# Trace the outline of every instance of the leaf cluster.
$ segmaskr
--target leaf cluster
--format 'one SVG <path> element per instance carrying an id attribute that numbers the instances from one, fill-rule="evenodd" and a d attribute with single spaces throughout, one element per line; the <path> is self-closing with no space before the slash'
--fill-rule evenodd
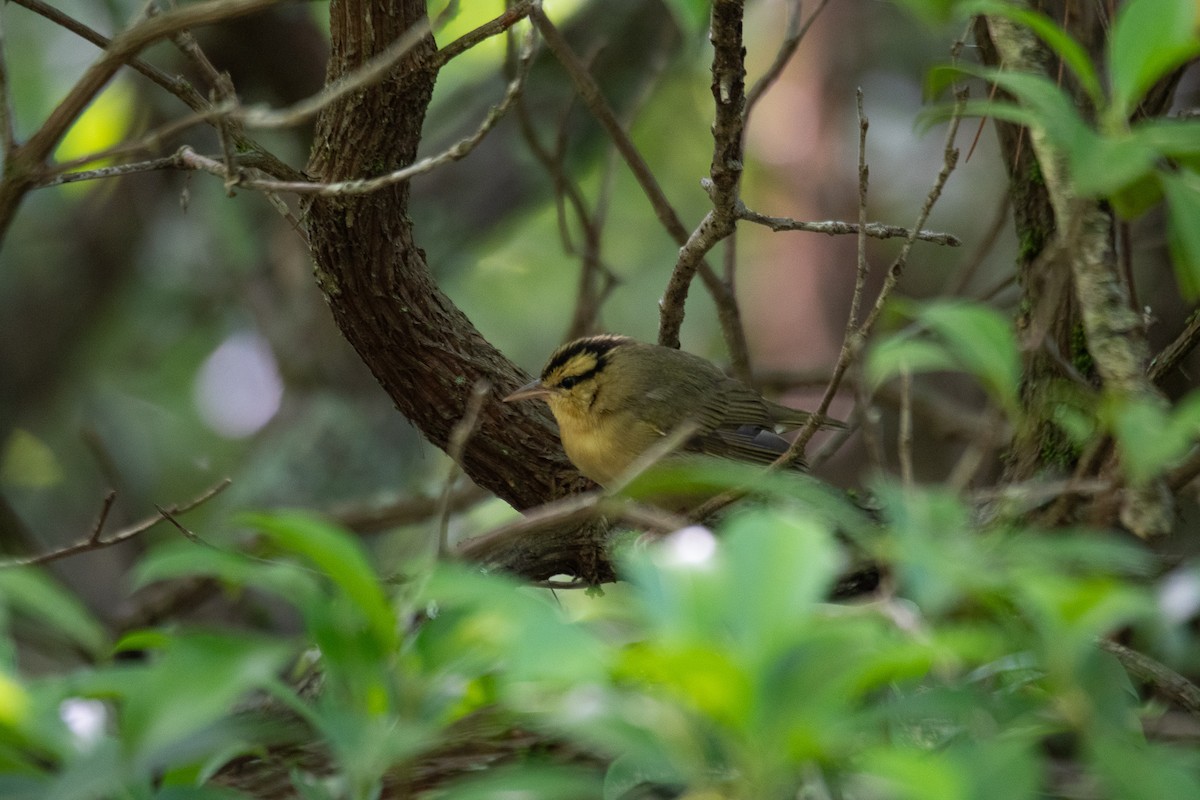
<path id="1" fill-rule="evenodd" d="M 981 525 L 949 494 L 879 485 L 877 515 L 813 492 L 803 475 L 762 482 L 768 501 L 733 513 L 716 532 L 694 526 L 653 544 L 631 543 L 618 555 L 626 581 L 602 597 L 564 604 L 545 593 L 459 564 L 410 565 L 403 581 L 383 580 L 356 539 L 324 522 L 298 513 L 256 517 L 250 522 L 277 551 L 270 560 L 184 543 L 159 550 L 140 565 L 140 582 L 199 575 L 285 603 L 296 611 L 301 630 L 291 635 L 190 628 L 143 630 L 110 644 L 95 621 L 37 572 L 15 571 L 0 574 L 6 621 L 30 619 L 92 656 L 93 664 L 64 675 L 28 675 L 8 645 L 0 680 L 0 789 L 5 797 L 80 798 L 239 797 L 213 779 L 234 759 L 262 756 L 288 741 L 304 741 L 309 756 L 291 768 L 296 791 L 309 798 L 372 798 L 406 784 L 430 755 L 460 743 L 464 726 L 484 716 L 506 731 L 531 731 L 545 744 L 497 764 L 487 771 L 442 783 L 437 796 L 482 797 L 516 789 L 537 797 L 620 797 L 648 784 L 731 797 L 788 797 L 822 791 L 845 797 L 1021 798 L 1098 784 L 1109 797 L 1195 797 L 1200 790 L 1200 763 L 1191 753 L 1145 741 L 1137 720 L 1146 713 L 1123 670 L 1096 642 L 1122 629 L 1159 643 L 1167 629 L 1144 578 L 1148 565 L 1140 551 L 1095 531 L 1047 535 L 1010 525 Z M 842 607 L 824 600 L 843 570 L 865 553 L 885 569 L 887 590 L 873 602 Z M 717 481 L 720 468 L 700 466 L 698 480 Z"/>

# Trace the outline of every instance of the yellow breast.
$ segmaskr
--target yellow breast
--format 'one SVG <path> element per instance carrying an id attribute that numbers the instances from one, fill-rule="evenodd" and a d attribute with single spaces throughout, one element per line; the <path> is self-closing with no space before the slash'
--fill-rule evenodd
<path id="1" fill-rule="evenodd" d="M 636 458 L 662 435 L 629 414 L 620 412 L 599 415 L 579 412 L 568 403 L 556 403 L 552 401 L 550 405 L 560 429 L 560 436 L 565 452 L 581 473 L 602 486 L 609 486 L 625 473 Z"/>

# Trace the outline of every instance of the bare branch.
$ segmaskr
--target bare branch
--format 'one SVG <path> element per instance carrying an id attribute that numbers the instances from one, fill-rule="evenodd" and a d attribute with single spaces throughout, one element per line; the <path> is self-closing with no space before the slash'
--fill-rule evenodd
<path id="1" fill-rule="evenodd" d="M 451 513 L 459 512 L 491 496 L 489 492 L 472 483 L 451 491 L 448 498 L 417 496 L 404 498 L 390 503 L 365 507 L 361 504 L 334 508 L 328 514 L 341 525 L 359 534 L 371 534 L 397 527 L 422 522 L 436 517 L 444 507 Z"/>
<path id="2" fill-rule="evenodd" d="M 1173 341 L 1151 360 L 1148 371 L 1149 378 L 1153 381 L 1157 382 L 1174 370 L 1182 361 L 1200 342 L 1200 308 L 1191 314 L 1184 329 Z"/>
<path id="3" fill-rule="evenodd" d="M 534 6 L 533 0 L 522 0 L 495 18 L 467 33 L 438 50 L 431 59 L 433 68 L 440 69 L 453 58 L 491 37 L 505 32 L 521 20 L 529 16 Z"/>
<path id="4" fill-rule="evenodd" d="M 468 400 L 462 417 L 451 431 L 446 452 L 452 463 L 448 470 L 439 502 L 438 525 L 438 557 L 448 554 L 448 536 L 450 509 L 450 501 L 455 479 L 460 471 L 459 463 L 468 440 L 476 429 L 484 402 L 491 393 L 491 384 L 485 379 L 480 379 L 476 383 Z"/>
<path id="5" fill-rule="evenodd" d="M 4 14 L 0 12 L 0 161 L 7 163 L 16 145 L 14 111 L 11 101 L 5 44 Z"/>
<path id="6" fill-rule="evenodd" d="M 832 236 L 837 235 L 857 235 L 860 229 L 859 224 L 836 221 L 823 221 L 817 222 L 799 221 L 789 218 L 768 216 L 751 210 L 742 205 L 737 209 L 739 218 L 747 221 L 766 226 L 775 232 L 798 231 L 821 233 Z M 903 227 L 887 225 L 880 223 L 864 223 L 862 229 L 867 236 L 880 239 L 895 238 L 907 238 L 912 236 L 912 230 Z M 956 247 L 961 245 L 961 240 L 952 234 L 925 230 L 921 230 L 916 233 L 917 240 L 948 246 Z"/>
<path id="7" fill-rule="evenodd" d="M 327 197 L 368 194 L 406 181 L 444 165 L 465 158 L 487 135 L 520 95 L 533 55 L 533 35 L 527 40 L 528 46 L 522 57 L 522 68 L 509 84 L 501 101 L 491 109 L 477 130 L 438 155 L 424 158 L 408 166 L 381 176 L 325 183 L 298 181 L 280 181 L 239 175 L 235 182 L 237 186 L 255 190 Z M 197 153 L 186 145 L 175 155 L 183 168 L 205 171 L 226 179 L 230 178 L 229 171 L 221 162 Z"/>
<path id="8" fill-rule="evenodd" d="M 275 129 L 295 126 L 313 117 L 326 107 L 349 94 L 377 82 L 385 75 L 430 32 L 429 20 L 421 20 L 383 50 L 368 60 L 359 68 L 326 85 L 318 92 L 282 110 L 274 110 L 258 108 L 246 108 L 233 115 L 248 127 L 258 129 Z"/>
<path id="9" fill-rule="evenodd" d="M 194 110 L 200 110 L 208 105 L 206 99 L 181 77 L 172 77 L 158 68 L 139 58 L 129 58 L 125 63 L 164 89 L 178 97 Z M 110 39 L 72 17 L 40 0 L 9 0 L 15 5 L 22 6 L 73 33 L 101 49 L 107 48 L 110 44 Z"/>
<path id="10" fill-rule="evenodd" d="M 148 45 L 179 32 L 200 26 L 241 16 L 279 4 L 282 0 L 206 0 L 180 7 L 140 22 L 113 38 L 100 58 L 89 67 L 26 145 L 27 153 L 26 158 L 40 162 L 46 158 L 86 106 L 128 59 Z"/>
<path id="11" fill-rule="evenodd" d="M 549 49 L 566 70 L 585 105 L 609 135 L 648 199 L 660 222 L 678 245 L 684 246 L 690 238 L 689 232 L 670 203 L 657 180 L 612 111 L 596 83 L 558 30 L 537 6 L 530 13 L 530 18 L 540 32 Z M 722 319 L 722 328 L 733 363 L 748 363 L 747 349 L 741 328 L 735 300 L 730 290 L 706 262 L 700 261 L 698 268 L 701 277 L 717 305 Z"/>
<path id="12" fill-rule="evenodd" d="M 718 0 L 713 4 L 710 36 L 714 49 L 712 68 L 712 90 L 715 106 L 713 129 L 714 148 L 709 180 L 703 183 L 711 198 L 713 207 L 684 243 L 660 302 L 659 344 L 678 348 L 686 300 L 691 282 L 702 260 L 717 243 L 732 234 L 736 227 L 738 196 L 742 171 L 745 97 L 744 90 L 745 67 L 742 34 L 742 3 L 737 0 Z M 749 371 L 747 366 L 738 377 L 746 377 Z"/>
<path id="13" fill-rule="evenodd" d="M 922 205 L 916 221 L 891 267 L 878 294 L 874 305 L 864 321 L 853 331 L 848 328 L 833 376 L 814 415 L 804 426 L 786 454 L 778 459 L 776 463 L 787 464 L 803 457 L 805 447 L 817 430 L 817 421 L 826 415 L 848 367 L 857 356 L 900 278 L 912 246 L 957 163 L 959 152 L 955 143 L 966 93 L 960 92 L 948 127 L 943 154 L 943 163 Z M 860 198 L 865 191 L 866 167 L 864 157 L 866 123 L 860 107 Z M 859 280 L 865 276 L 865 261 L 860 261 Z M 864 200 L 860 199 L 860 218 L 864 214 Z M 864 428 L 871 422 L 864 419 Z M 860 385 L 860 393 L 865 396 L 865 392 Z M 863 233 L 866 226 L 859 226 Z"/>
<path id="14" fill-rule="evenodd" d="M 171 516 L 189 511 L 210 500 L 230 485 L 231 480 L 226 478 L 188 502 L 159 509 L 159 513 L 127 527 L 106 538 L 101 539 L 98 535 L 107 517 L 107 512 L 114 496 L 111 492 L 106 496 L 100 519 L 87 537 L 67 546 L 48 552 L 33 556 L 7 560 L 0 562 L 0 568 L 5 568 L 44 564 L 81 553 L 109 547 L 125 541 L 144 533 Z"/>
<path id="15" fill-rule="evenodd" d="M 103 500 L 101 509 L 88 541 L 93 544 L 99 541 L 101 534 L 117 495 L 116 490 L 109 490 Z"/>
<path id="16" fill-rule="evenodd" d="M 766 92 L 775 84 L 814 22 L 828 4 L 829 0 L 819 0 L 817 5 L 801 27 L 800 18 L 803 4 L 798 0 L 791 0 L 788 4 L 788 12 L 785 37 L 778 50 L 774 61 L 766 71 L 752 86 L 748 92 L 745 114 L 747 122 L 753 110 Z"/>
<path id="17" fill-rule="evenodd" d="M 1149 685 L 1195 717 L 1200 719 L 1200 688 L 1180 674 L 1152 658 L 1115 642 L 1106 639 L 1099 642 L 1100 648 L 1113 654 L 1131 676 Z"/>

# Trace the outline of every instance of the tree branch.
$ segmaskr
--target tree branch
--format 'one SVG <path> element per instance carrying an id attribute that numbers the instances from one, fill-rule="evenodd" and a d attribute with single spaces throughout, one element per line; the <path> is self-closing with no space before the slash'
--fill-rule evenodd
<path id="1" fill-rule="evenodd" d="M 529 17 L 538 28 L 547 46 L 567 72 L 582 100 L 611 138 L 650 202 L 661 224 L 681 248 L 685 246 L 691 237 L 648 166 L 620 124 L 596 83 L 559 31 L 539 7 L 535 7 Z M 749 363 L 748 352 L 740 322 L 740 314 L 731 290 L 705 261 L 701 260 L 698 265 L 699 274 L 717 305 L 727 346 L 739 377 L 749 378 Z"/>
<path id="2" fill-rule="evenodd" d="M 1043 176 L 1057 225 L 1055 250 L 1071 277 L 1089 352 L 1105 388 L 1117 396 L 1145 399 L 1165 407 L 1166 400 L 1148 376 L 1149 348 L 1141 318 L 1134 310 L 1114 252 L 1111 213 L 1097 200 L 1077 195 L 1068 170 L 1065 155 L 1056 149 L 1046 130 L 1036 125 L 1029 129 L 1029 139 Z M 1167 532 L 1173 524 L 1173 499 L 1162 478 L 1141 486 L 1128 486 L 1119 512 L 1122 524 L 1141 537 Z M 1032 31 L 997 15 L 986 19 L 991 38 L 1006 65 L 1013 70 L 1040 73 L 1048 59 L 1042 57 L 1044 46 Z"/>
<path id="3" fill-rule="evenodd" d="M 230 485 L 230 479 L 226 478 L 188 502 L 159 509 L 159 513 L 126 527 L 106 538 L 100 536 L 115 496 L 114 491 L 106 495 L 97 521 L 88 536 L 70 545 L 48 552 L 32 556 L 1 561 L 0 568 L 6 568 L 44 564 L 71 556 L 116 545 L 146 532 L 161 522 L 175 515 L 187 512 L 210 500 Z"/>

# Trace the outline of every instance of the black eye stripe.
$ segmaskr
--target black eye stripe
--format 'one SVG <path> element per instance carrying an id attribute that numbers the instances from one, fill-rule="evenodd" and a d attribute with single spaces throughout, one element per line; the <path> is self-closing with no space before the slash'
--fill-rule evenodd
<path id="1" fill-rule="evenodd" d="M 560 369 L 581 353 L 590 353 L 596 357 L 596 366 L 585 375 L 576 376 L 580 378 L 589 377 L 604 365 L 607 352 L 613 348 L 630 340 L 626 337 L 611 335 L 601 335 L 574 341 L 562 346 L 551 356 L 542 373 L 542 378 L 546 379 L 554 372 Z"/>

